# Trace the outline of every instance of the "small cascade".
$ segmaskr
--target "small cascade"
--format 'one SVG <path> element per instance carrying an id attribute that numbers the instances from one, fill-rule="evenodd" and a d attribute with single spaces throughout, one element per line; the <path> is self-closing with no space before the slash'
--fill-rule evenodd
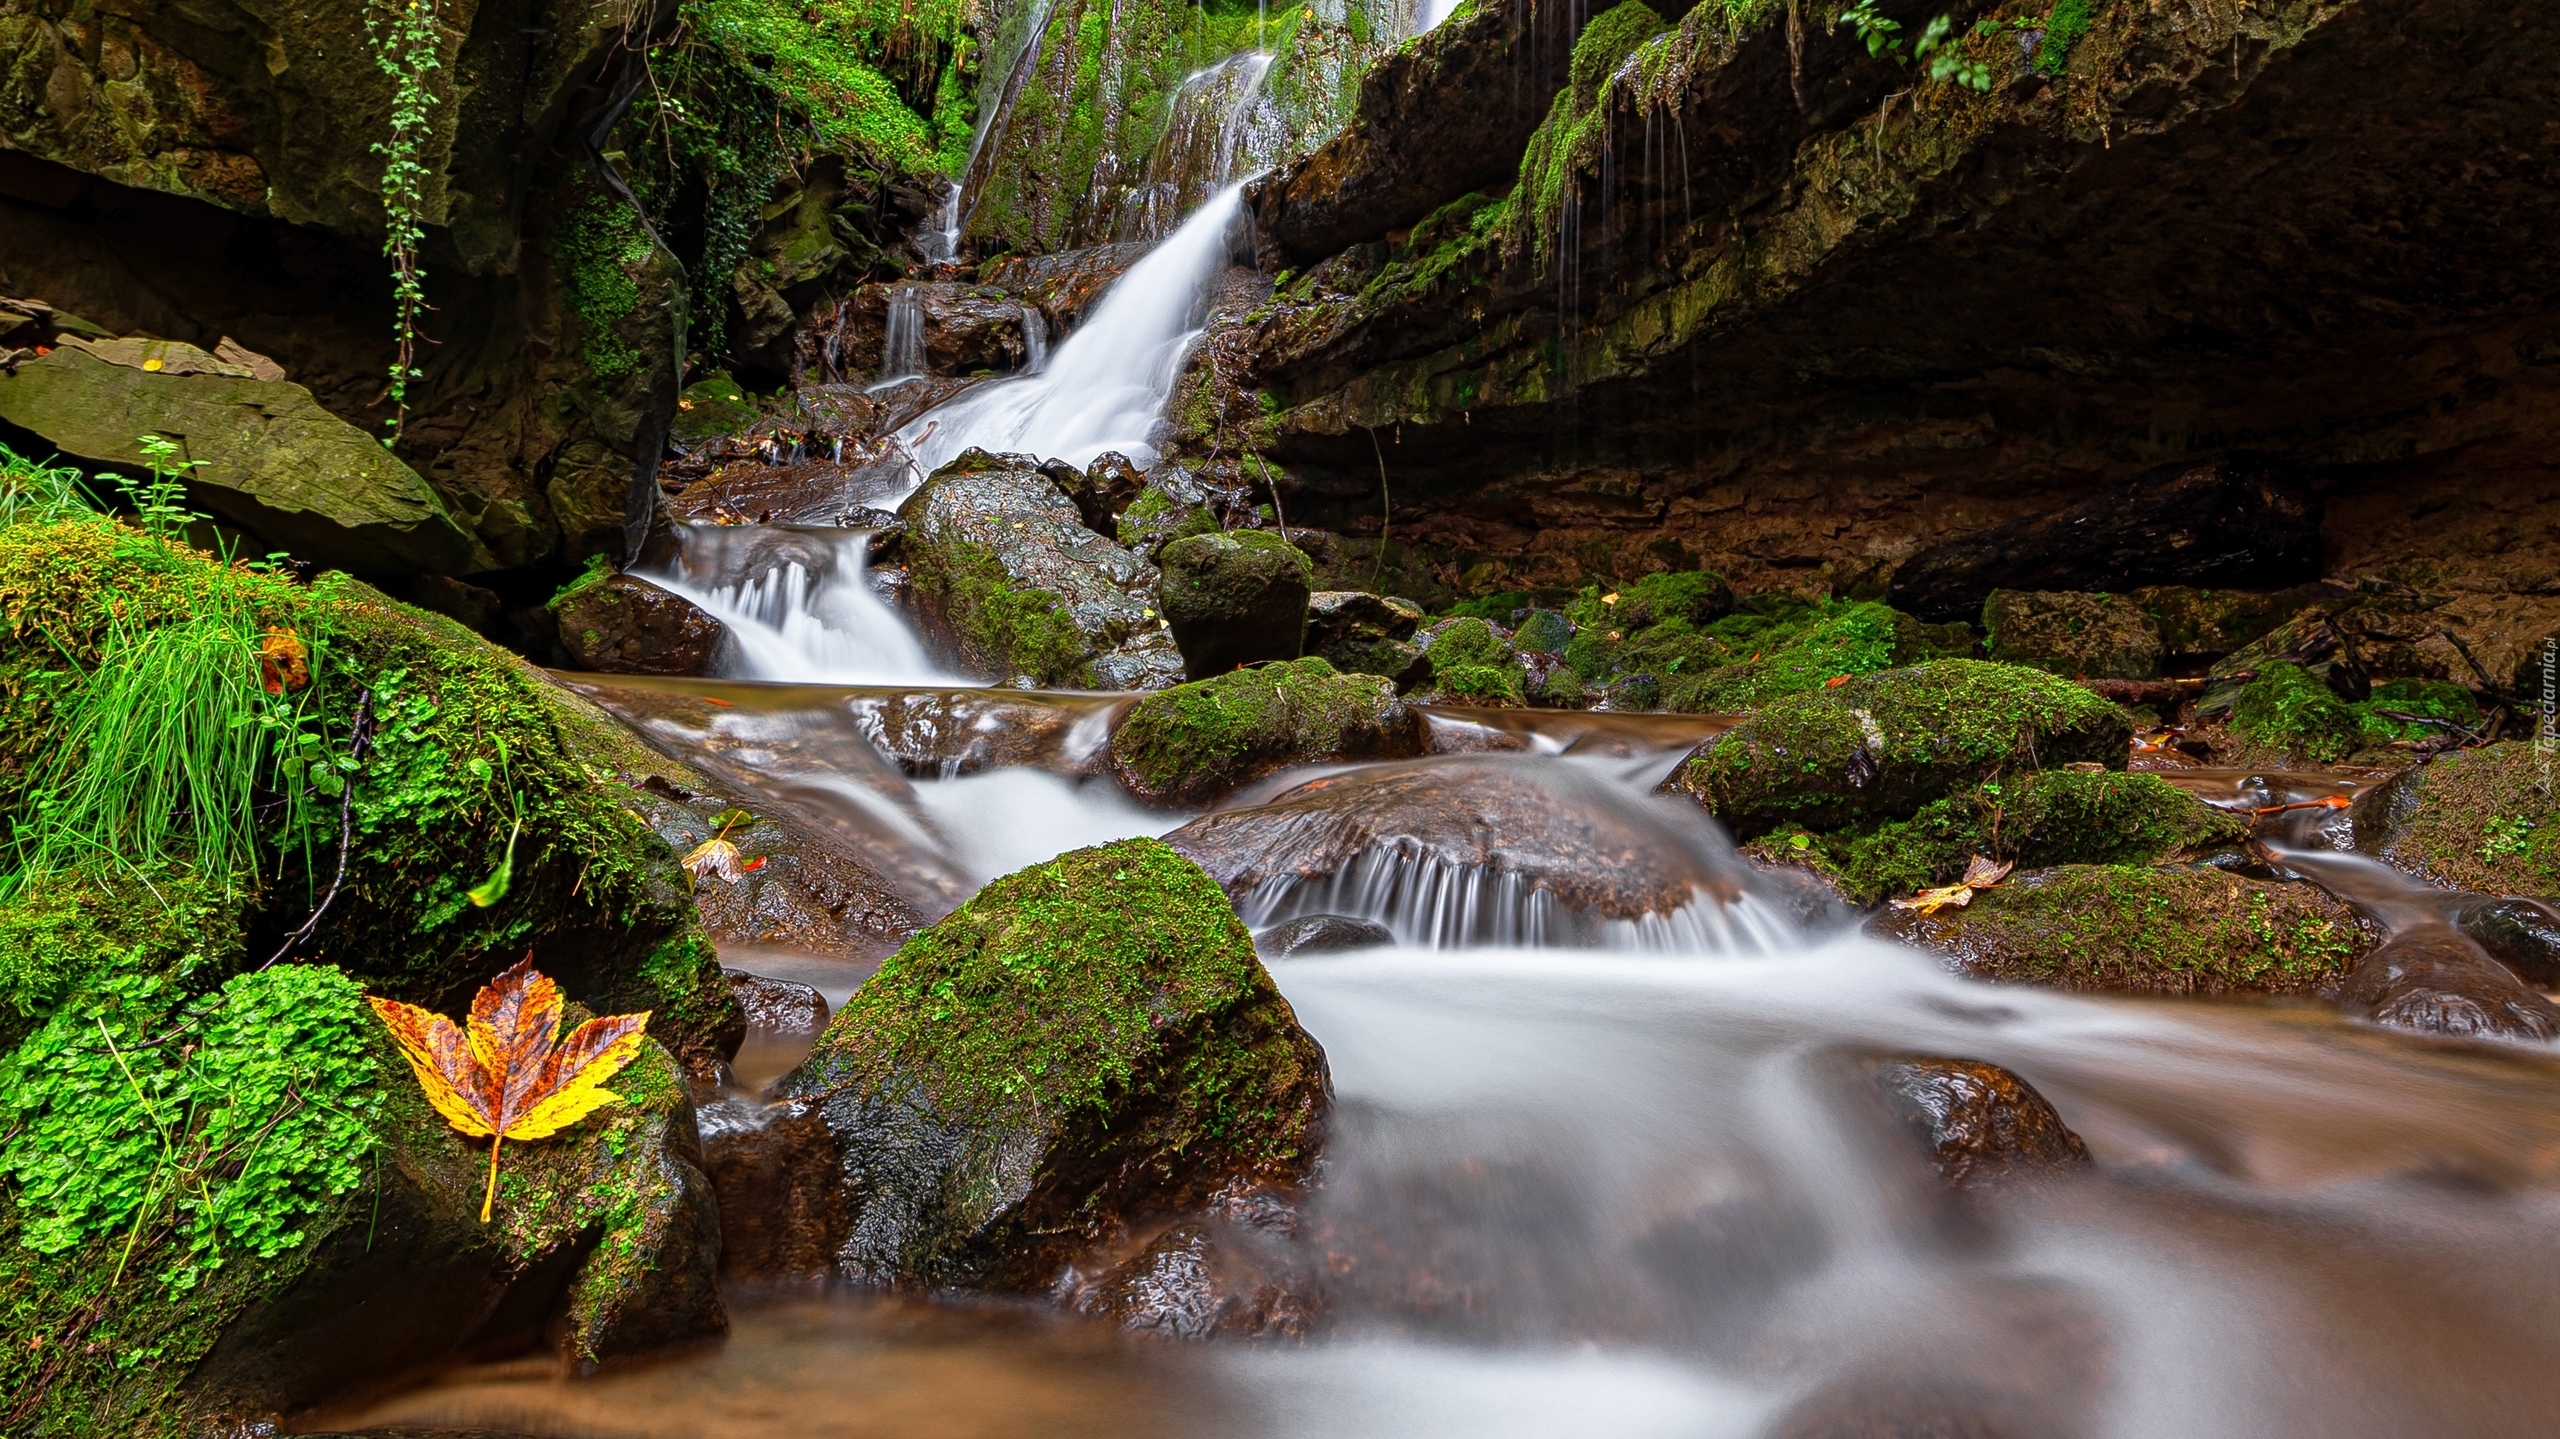
<path id="1" fill-rule="evenodd" d="M 925 259 L 936 266 L 956 261 L 963 218 L 961 207 L 964 185 L 956 180 L 947 183 L 942 202 L 934 220 L 916 234 L 916 244 Z"/>
<path id="2" fill-rule="evenodd" d="M 1046 316 L 1037 305 L 1024 305 L 1023 310 L 1023 327 L 1026 349 L 1025 372 L 1035 374 L 1046 368 L 1050 347 L 1050 340 Z"/>
<path id="3" fill-rule="evenodd" d="M 810 530 L 774 526 L 734 527 L 702 525 L 677 527 L 681 553 L 670 571 L 649 577 L 724 622 L 731 642 L 723 657 L 722 672 L 732 678 L 825 683 L 949 683 L 957 679 L 938 670 L 902 617 L 875 592 L 867 577 L 870 531 Z"/>
<path id="4" fill-rule="evenodd" d="M 1000 453 L 1028 453 L 1084 465 L 1106 451 L 1119 451 L 1143 469 L 1156 460 L 1152 435 L 1203 322 L 1209 285 L 1227 264 L 1232 230 L 1243 213 L 1240 183 L 1222 189 L 1112 286 L 1088 318 L 1033 373 L 983 385 L 911 421 L 896 437 L 914 459 L 917 474 L 929 474 L 972 446 Z"/>
<path id="5" fill-rule="evenodd" d="M 1263 87 L 1276 59 L 1269 51 L 1241 52 L 1186 78 L 1169 100 L 1166 126 L 1149 158 L 1145 180 L 1127 204 L 1119 235 L 1122 241 L 1152 239 L 1162 235 L 1177 218 L 1244 172 L 1257 171 L 1279 160 L 1293 138 L 1285 121 L 1264 96 Z"/>
<path id="6" fill-rule="evenodd" d="M 923 316 L 920 296 L 912 285 L 896 285 L 889 290 L 882 369 L 873 389 L 885 388 L 926 374 L 926 366 L 923 339 Z"/>

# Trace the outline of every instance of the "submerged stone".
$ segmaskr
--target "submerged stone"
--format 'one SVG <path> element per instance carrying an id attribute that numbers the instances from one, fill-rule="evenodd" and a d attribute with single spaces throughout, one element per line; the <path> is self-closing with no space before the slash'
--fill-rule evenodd
<path id="1" fill-rule="evenodd" d="M 1321 914 L 1298 918 L 1268 928 L 1255 936 L 1257 951 L 1268 959 L 1283 959 L 1302 955 L 1338 952 L 1391 945 L 1396 941 L 1393 932 L 1373 921 L 1335 914 Z"/>
<path id="2" fill-rule="evenodd" d="M 1896 1056 L 1875 1061 L 1871 1079 L 1889 1114 L 1920 1147 L 1949 1186 L 1965 1188 L 2044 1178 L 2091 1166 L 2085 1142 L 2065 1124 L 2047 1100 L 2015 1072 L 1983 1061 L 1929 1056 Z"/>
<path id="3" fill-rule="evenodd" d="M 1110 753 L 1116 774 L 1129 791 L 1150 804 L 1207 804 L 1264 775 L 1296 765 L 1404 758 L 1424 753 L 1427 742 L 1422 718 L 1397 698 L 1392 683 L 1378 676 L 1338 674 L 1322 659 L 1310 658 L 1231 672 L 1148 696 L 1131 707 L 1111 736 Z"/>
<path id="4" fill-rule="evenodd" d="M 1909 815 L 1931 800 L 1995 777 L 2082 762 L 2122 770 L 2133 725 L 2122 710 L 2077 685 L 2032 669 L 1967 660 L 1947 660 L 1861 676 L 1777 701 L 1704 745 L 1680 766 L 1666 787 L 1690 796 L 1744 839 L 1787 825 L 1813 829 Z"/>
<path id="5" fill-rule="evenodd" d="M 1308 558 L 1277 533 L 1259 530 L 1243 530 L 1174 540 L 1160 551 L 1159 602 L 1191 679 L 1208 679 L 1246 664 L 1299 658 L 1304 646 L 1313 571 Z"/>
<path id="6" fill-rule="evenodd" d="M 1151 689 L 1175 682 L 1182 659 L 1155 610 L 1155 567 L 1087 527 L 1077 508 L 1031 458 L 971 450 L 936 472 L 897 512 L 910 528 L 903 545 L 919 607 L 966 663 L 1004 679 L 1022 675 L 1047 685 L 1104 689 Z"/>
<path id="7" fill-rule="evenodd" d="M 1216 885 L 1193 864 L 1153 840 L 1130 840 L 1071 853 L 998 880 L 900 950 L 835 1016 L 812 1056 L 781 1087 L 822 1114 L 841 1151 L 839 1274 L 862 1282 L 1036 1290 L 1050 1283 L 1075 1252 L 1134 1215 L 1191 1211 L 1239 1180 L 1293 1184 L 1305 1174 L 1329 1097 L 1324 1059 L 1254 956 L 1251 938 Z"/>
<path id="8" fill-rule="evenodd" d="M 2266 882 L 2207 868 L 2073 865 L 2014 874 L 2006 883 L 1976 893 L 1969 905 L 1928 914 L 1888 909 L 1870 922 L 1869 932 L 1935 951 L 1955 970 L 1983 979 L 2036 983 L 2069 990 L 2166 995 L 2333 994 L 2372 941 L 2353 909 L 2311 885 Z"/>
<path id="9" fill-rule="evenodd" d="M 2542 1041 L 2560 1037 L 2560 1007 L 2529 987 L 2471 938 L 2450 929 L 2426 929 L 2395 937 L 2368 955 L 2346 979 L 2342 999 L 2365 1010 L 2377 1024 L 2429 1034 Z"/>

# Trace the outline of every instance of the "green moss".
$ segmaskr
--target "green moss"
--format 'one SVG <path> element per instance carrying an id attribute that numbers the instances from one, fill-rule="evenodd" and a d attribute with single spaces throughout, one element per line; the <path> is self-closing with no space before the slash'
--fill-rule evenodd
<path id="1" fill-rule="evenodd" d="M 2060 76 L 2067 73 L 2070 50 L 2089 32 L 2096 0 L 2055 0 L 2045 20 L 2044 33 L 2038 45 L 2034 65 L 2037 72 L 2049 76 Z"/>
<path id="2" fill-rule="evenodd" d="M 1287 1015 L 1223 891 L 1197 867 L 1154 840 L 1137 839 L 1073 852 L 990 883 L 957 911 L 904 945 L 834 1018 L 794 1086 L 800 1092 L 912 1080 L 939 1113 L 986 1130 L 1108 1123 L 1138 1091 L 1164 1086 L 1142 1140 L 1159 1153 L 1234 1153 L 1249 1163 L 1275 1163 L 1299 1156 L 1309 1116 L 1283 1102 L 1303 1084 L 1309 1057 L 1295 1032 L 1268 1025 L 1267 1016 Z M 1264 1023 L 1237 1023 L 1258 1010 Z"/>
<path id="3" fill-rule="evenodd" d="M 1987 657 L 2002 662 L 2028 665 L 2071 677 L 2136 679 L 2158 676 L 2164 647 L 2157 621 L 2131 597 L 2100 593 L 1993 590 L 1982 612 Z"/>
<path id="4" fill-rule="evenodd" d="M 1967 660 L 1945 660 L 1863 676 L 1772 702 L 1683 766 L 1673 780 L 1745 839 L 1786 825 L 1821 831 L 1855 822 L 1908 816 L 1932 800 L 1982 782 L 2082 761 L 2122 769 L 2132 726 L 2122 711 L 2077 685 L 2034 670 Z"/>
<path id="5" fill-rule="evenodd" d="M 1024 586 L 1011 577 L 992 548 L 955 537 L 920 554 L 913 568 L 915 582 L 921 592 L 939 597 L 966 647 L 1002 665 L 1008 675 L 1028 675 L 1049 686 L 1090 684 L 1088 643 L 1056 595 Z"/>
<path id="6" fill-rule="evenodd" d="M 654 248 L 630 206 L 598 191 L 580 201 L 559 234 L 554 260 L 571 309 L 582 325 L 578 342 L 588 368 L 597 379 L 610 383 L 637 374 L 644 362 L 640 353 L 620 331 L 638 315 L 642 293 L 640 271 L 654 260 Z"/>
<path id="7" fill-rule="evenodd" d="M 1926 918 L 1896 916 L 1889 932 L 1940 951 L 1977 977 L 2092 991 L 2168 994 L 2317 993 L 2332 989 L 2370 942 L 2348 908 L 2312 886 L 2250 880 L 2211 869 L 2116 866 L 2070 866 L 2016 877 L 2002 886 L 1979 893 L 1968 907 Z"/>
<path id="8" fill-rule="evenodd" d="M 683 10 L 693 37 L 739 63 L 743 83 L 757 85 L 778 100 L 827 148 L 866 152 L 914 172 L 956 174 L 964 163 L 974 105 L 955 74 L 976 52 L 969 31 L 974 12 L 960 0 L 815 0 L 689 0 Z"/>
<path id="9" fill-rule="evenodd" d="M 2548 785 L 2547 756 L 2538 756 L 2529 741 L 2506 741 L 2477 749 L 2446 752 L 2403 772 L 2352 810 L 2357 847 L 2438 884 L 2488 895 L 2560 898 L 2560 799 Z"/>
<path id="10" fill-rule="evenodd" d="M 13 1045 L 78 986 L 111 975 L 154 975 L 183 980 L 201 973 L 235 972 L 245 957 L 242 924 L 246 895 L 190 873 L 163 873 L 147 878 L 75 870 L 41 885 L 23 888 L 0 904 L 0 1046 Z"/>
<path id="11" fill-rule="evenodd" d="M 1579 174 L 1596 167 L 1606 141 L 1608 92 L 1613 76 L 1640 47 L 1671 27 L 1639 0 L 1627 0 L 1590 20 L 1577 39 L 1569 66 L 1569 84 L 1555 96 L 1548 115 L 1533 135 L 1522 160 L 1509 218 L 1511 245 L 1543 257 L 1558 235 L 1567 198 Z"/>
<path id="12" fill-rule="evenodd" d="M 2260 668 L 2257 677 L 2241 690 L 2233 708 L 2231 728 L 2243 741 L 2318 763 L 2334 763 L 2344 759 L 2364 743 L 2364 717 L 2299 665 L 2275 661 Z"/>
<path id="13" fill-rule="evenodd" d="M 1223 793 L 1280 764 L 1359 756 L 1377 751 L 1383 738 L 1405 722 L 1391 682 L 1380 676 L 1340 674 L 1325 659 L 1309 657 L 1290 662 L 1257 666 L 1147 695 L 1136 702 L 1111 738 L 1111 755 L 1135 790 L 1154 798 Z"/>
<path id="14" fill-rule="evenodd" d="M 2425 719 L 2441 720 L 2467 731 L 2476 730 L 2482 719 L 2477 699 L 2465 686 L 2446 681 L 2401 678 L 2374 687 L 2367 700 L 2354 706 L 2360 717 L 2367 743 L 2388 743 L 2401 740 L 2441 742 L 2458 737 L 2443 725 L 2423 723 Z"/>
<path id="15" fill-rule="evenodd" d="M 2156 776 L 2055 770 L 2035 772 L 1969 790 L 1924 806 L 1910 818 L 1813 838 L 1805 847 L 1840 881 L 1843 892 L 1862 905 L 1956 881 L 1976 854 L 2030 868 L 2069 864 L 2133 865 L 2154 864 L 2246 841 L 2247 823 L 2201 802 Z"/>
<path id="16" fill-rule="evenodd" d="M 689 443 L 738 433 L 757 418 L 757 408 L 744 391 L 726 372 L 715 372 L 686 387 L 678 398 L 678 411 L 671 428 L 675 438 Z"/>

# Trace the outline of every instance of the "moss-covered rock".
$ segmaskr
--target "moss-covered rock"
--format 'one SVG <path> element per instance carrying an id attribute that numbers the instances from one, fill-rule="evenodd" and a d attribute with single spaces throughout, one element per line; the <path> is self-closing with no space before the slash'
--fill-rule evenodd
<path id="1" fill-rule="evenodd" d="M 1684 761 L 1667 785 L 1696 800 L 1745 840 L 1787 825 L 1812 830 L 1907 816 L 1931 801 L 1988 780 L 2079 762 L 2123 769 L 2132 726 L 2122 710 L 2067 681 L 2033 670 L 1970 660 L 1946 660 L 1862 676 L 1773 702 Z"/>
<path id="2" fill-rule="evenodd" d="M 1118 541 L 1153 564 L 1166 544 L 1191 536 L 1221 532 L 1222 527 L 1210 504 L 1209 491 L 1173 465 L 1160 465 L 1148 474 L 1139 493 L 1116 518 L 1115 529 Z"/>
<path id="3" fill-rule="evenodd" d="M 1430 668 L 1430 698 L 1445 703 L 1503 706 L 1516 706 L 1526 702 L 1527 673 L 1510 641 L 1510 633 L 1485 619 L 1471 615 L 1443 621 L 1416 635 Z"/>
<path id="4" fill-rule="evenodd" d="M 1754 843 L 1767 859 L 1807 861 L 1831 877 L 1845 896 L 1862 905 L 1957 880 L 1976 854 L 2032 868 L 2071 864 L 2144 865 L 2195 857 L 2243 843 L 2250 833 L 2246 821 L 2200 801 L 2155 775 L 2050 769 L 1989 783 L 1923 806 L 1911 818 L 1819 835 L 1800 830 L 1777 830 Z"/>
<path id="5" fill-rule="evenodd" d="M 2448 752 L 2406 771 L 2359 797 L 2350 812 L 2355 847 L 2435 883 L 2494 896 L 2560 897 L 2560 779 L 2528 742 L 2510 741 L 2473 750 Z"/>
<path id="6" fill-rule="evenodd" d="M 55 1433 L 192 1433 L 212 1414 L 274 1414 L 480 1344 L 559 1340 L 573 1359 L 600 1359 L 718 1329 L 716 1219 L 695 1159 L 683 1064 L 707 1068 L 735 1046 L 740 1020 L 669 852 L 619 802 L 634 743 L 593 708 L 469 633 L 333 574 L 305 587 L 274 571 L 231 566 L 92 514 L 0 528 L 0 804 L 21 818 L 0 913 L 0 1174 L 0 1386 Z M 142 638 L 208 622 L 236 626 L 243 652 L 269 651 L 266 691 L 253 658 L 237 682 L 260 728 L 289 736 L 246 764 L 259 808 L 250 864 L 223 870 L 193 838 L 162 849 L 50 858 L 62 787 L 82 756 L 62 748 L 90 690 L 121 674 Z M 456 1011 L 491 973 L 527 953 L 591 1011 L 650 1011 L 653 1042 L 614 1085 L 625 1100 L 549 1140 L 508 1149 L 494 1227 L 476 1222 L 487 1152 L 437 1119 L 360 1000 L 366 990 Z M 341 802 L 290 808 L 291 786 L 320 766 L 334 776 Z M 140 1080 L 156 1108 L 99 1101 Z M 115 1056 L 90 1041 L 100 1027 L 127 1036 Z M 340 824 L 353 837 L 338 878 Z M 385 1307 L 385 1291 L 430 1297 Z M 195 1137 L 168 1149 L 162 1127 Z"/>
<path id="7" fill-rule="evenodd" d="M 580 578 L 556 594 L 547 607 L 558 624 L 561 643 L 578 667 L 598 672 L 691 675 L 710 673 L 726 630 L 722 623 L 683 597 L 638 576 L 614 572 L 600 555 Z"/>
<path id="8" fill-rule="evenodd" d="M 1421 607 L 1403 599 L 1357 591 L 1319 591 L 1310 595 L 1306 650 L 1312 656 L 1319 657 L 1346 673 L 1380 674 L 1396 679 L 1400 686 L 1417 682 L 1424 672 L 1419 662 L 1424 651 L 1411 639 L 1425 617 Z"/>
<path id="9" fill-rule="evenodd" d="M 1042 684 L 1105 689 L 1157 689 L 1178 681 L 1182 660 L 1155 606 L 1156 569 L 1130 550 L 1088 529 L 1074 504 L 1029 456 L 994 456 L 974 448 L 935 473 L 902 506 L 898 515 L 910 528 L 904 544 L 918 603 L 965 663 L 1004 679 L 1025 675 Z"/>
<path id="10" fill-rule="evenodd" d="M 2231 732 L 2248 744 L 2317 763 L 2334 763 L 2344 760 L 2364 744 L 2364 722 L 2354 708 L 2301 666 L 2277 661 L 2266 665 L 2239 693 L 2231 713 Z"/>
<path id="11" fill-rule="evenodd" d="M 1994 589 L 1982 611 L 1986 657 L 1999 662 L 2025 665 L 2076 678 L 2144 679 L 2158 677 L 2164 648 L 2159 625 L 2137 601 L 2124 595 Z"/>
<path id="12" fill-rule="evenodd" d="M 1166 544 L 1159 554 L 1158 600 L 1191 679 L 1206 679 L 1246 664 L 1296 659 L 1303 651 L 1313 573 L 1309 559 L 1279 534 L 1258 529 L 1192 536 Z"/>
<path id="13" fill-rule="evenodd" d="M 2131 590 L 2128 597 L 2148 614 L 2158 626 L 2165 655 L 2181 659 L 2218 659 L 2257 641 L 2309 603 L 2307 599 L 2286 594 L 2176 586 L 2150 586 Z"/>
<path id="14" fill-rule="evenodd" d="M 782 1087 L 823 1113 L 843 1153 L 841 1272 L 867 1282 L 1034 1289 L 1049 1283 L 1075 1250 L 1133 1214 L 1188 1209 L 1238 1179 L 1293 1182 L 1303 1176 L 1329 1096 L 1324 1059 L 1254 956 L 1250 937 L 1215 882 L 1155 840 L 1131 840 L 1074 852 L 999 880 L 897 952 L 833 1019 L 810 1058 Z"/>
<path id="15" fill-rule="evenodd" d="M 1131 792 L 1149 803 L 1179 805 L 1208 804 L 1261 776 L 1295 765 L 1409 757 L 1424 752 L 1425 738 L 1420 717 L 1397 699 L 1392 681 L 1380 676 L 1338 673 L 1323 659 L 1311 657 L 1288 663 L 1262 666 L 1176 687 L 1138 700 L 1114 732 L 1109 747 L 1118 778 Z"/>
<path id="16" fill-rule="evenodd" d="M 1926 915 L 1892 909 L 1872 920 L 1869 931 L 1936 951 L 1953 967 L 1977 977 L 2087 991 L 2184 995 L 2333 993 L 2372 940 L 2351 908 L 2310 885 L 2270 883 L 2206 868 L 2075 865 L 2016 874 L 2004 885 L 1977 893 L 1969 906 Z"/>
<path id="17" fill-rule="evenodd" d="M 1786 595 L 1755 596 L 1736 607 L 1722 578 L 1700 572 L 1649 576 L 1615 593 L 1589 587 L 1564 609 L 1575 628 L 1564 648 L 1565 659 L 1585 681 L 1610 689 L 1613 704 L 1634 708 L 1662 707 L 1690 712 L 1743 712 L 1787 694 L 1819 688 L 1832 679 L 1940 658 L 1973 656 L 1975 644 L 1964 624 L 1927 625 L 1880 604 L 1805 599 Z"/>

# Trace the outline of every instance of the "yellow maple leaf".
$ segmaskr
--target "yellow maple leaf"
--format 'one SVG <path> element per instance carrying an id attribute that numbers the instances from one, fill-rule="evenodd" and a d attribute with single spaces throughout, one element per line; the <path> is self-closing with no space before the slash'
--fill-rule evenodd
<path id="1" fill-rule="evenodd" d="M 433 1012 L 397 1001 L 368 996 L 368 1002 L 392 1034 L 435 1111 L 465 1136 L 491 1138 L 490 1165 L 480 1222 L 491 1219 L 501 1143 L 546 1138 L 620 1097 L 603 1084 L 639 1053 L 649 1012 L 591 1019 L 555 1045 L 564 1005 L 557 983 L 533 969 L 530 955 L 479 990 L 464 1028 Z"/>

